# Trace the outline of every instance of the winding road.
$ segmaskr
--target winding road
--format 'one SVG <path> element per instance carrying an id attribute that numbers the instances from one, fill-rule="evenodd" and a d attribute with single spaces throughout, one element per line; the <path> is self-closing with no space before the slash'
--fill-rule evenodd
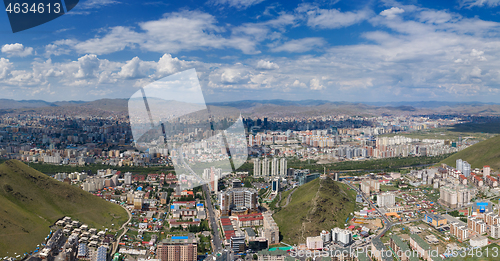
<path id="1" fill-rule="evenodd" d="M 128 230 L 129 229 L 125 226 L 128 224 L 129 224 L 132 218 L 132 215 L 128 209 L 122 205 L 119 205 L 127 211 L 129 218 L 120 228 L 119 230 L 124 229 L 121 235 L 118 237 L 111 253 L 111 255 L 114 255 L 116 252 L 119 245 L 120 241 L 122 237 Z"/>

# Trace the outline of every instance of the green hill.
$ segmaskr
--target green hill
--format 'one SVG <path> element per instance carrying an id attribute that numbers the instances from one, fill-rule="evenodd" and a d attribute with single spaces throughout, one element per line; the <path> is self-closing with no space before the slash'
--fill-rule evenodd
<path id="1" fill-rule="evenodd" d="M 76 187 L 55 180 L 35 170 L 16 160 L 11 160 L 0 164 L 0 257 L 32 251 L 38 244 L 42 243 L 50 230 L 50 226 L 57 220 L 65 216 L 69 216 L 92 227 L 100 229 L 104 226 L 110 228 L 112 223 L 117 227 L 125 222 L 128 217 L 127 212 L 119 206 L 108 202 Z"/>
<path id="2" fill-rule="evenodd" d="M 467 148 L 461 151 L 456 153 L 441 162 L 454 167 L 456 166 L 456 160 L 459 159 L 465 160 L 470 163 L 472 168 L 481 168 L 485 165 L 489 165 L 493 170 L 500 170 L 500 135 L 489 139 L 482 141 Z"/>
<path id="3" fill-rule="evenodd" d="M 305 243 L 307 236 L 319 236 L 322 230 L 329 230 L 335 227 L 344 227 L 345 221 L 349 214 L 355 211 L 355 198 L 356 192 L 350 189 L 344 184 L 328 179 L 323 180 L 318 178 L 299 187 L 292 195 L 289 205 L 283 208 L 273 216 L 280 229 L 280 233 L 283 237 L 282 241 L 289 244 Z"/>

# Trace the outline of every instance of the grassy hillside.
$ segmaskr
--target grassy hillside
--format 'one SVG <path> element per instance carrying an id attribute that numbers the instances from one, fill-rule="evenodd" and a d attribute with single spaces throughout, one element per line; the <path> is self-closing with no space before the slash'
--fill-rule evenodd
<path id="1" fill-rule="evenodd" d="M 33 169 L 18 161 L 10 160 L 0 165 L 0 236 L 0 256 L 12 255 L 16 252 L 21 253 L 33 251 L 37 244 L 41 243 L 50 231 L 49 227 L 58 219 L 65 216 L 70 216 L 75 219 L 99 229 L 105 226 L 111 228 L 112 222 L 117 227 L 126 221 L 128 217 L 126 211 L 119 206 L 94 196 L 76 187 L 55 180 Z"/>
<path id="2" fill-rule="evenodd" d="M 336 182 L 330 179 L 323 180 L 318 178 L 298 188 L 293 194 L 290 202 L 288 206 L 283 208 L 273 216 L 280 229 L 280 232 L 283 237 L 282 241 L 289 244 L 295 244 L 300 242 L 305 243 L 307 236 L 318 236 L 322 230 L 331 229 L 334 227 L 344 227 L 344 223 L 349 214 L 354 211 L 355 205 L 355 192 L 342 183 Z"/>
<path id="3" fill-rule="evenodd" d="M 465 160 L 471 164 L 472 168 L 481 168 L 485 165 L 489 165 L 492 169 L 496 171 L 500 170 L 500 136 L 495 136 L 495 137 L 482 141 L 476 144 L 453 155 L 442 161 L 442 163 L 446 163 L 447 165 L 454 166 L 456 165 L 456 160 L 461 159 Z"/>

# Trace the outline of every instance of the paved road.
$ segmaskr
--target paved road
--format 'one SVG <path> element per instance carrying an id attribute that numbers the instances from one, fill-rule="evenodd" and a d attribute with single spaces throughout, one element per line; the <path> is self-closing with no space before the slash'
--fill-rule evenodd
<path id="1" fill-rule="evenodd" d="M 122 237 L 128 230 L 128 228 L 126 227 L 130 222 L 132 218 L 132 215 L 128 209 L 122 205 L 119 205 L 127 211 L 129 218 L 120 228 L 120 229 L 124 229 L 121 235 L 118 237 L 115 245 L 112 252 L 111 251 L 111 255 L 114 255 L 116 252 L 119 245 L 120 241 Z"/>
<path id="2" fill-rule="evenodd" d="M 286 202 L 286 204 L 282 207 L 287 207 L 290 202 L 292 194 L 296 191 L 297 188 L 296 188 L 294 189 L 293 189 L 287 197 Z"/>
<path id="3" fill-rule="evenodd" d="M 221 241 L 218 223 L 216 219 L 215 214 L 211 200 L 211 195 L 207 185 L 205 183 L 202 187 L 205 194 L 206 202 L 206 207 L 208 211 L 210 219 L 210 226 L 212 230 L 212 238 L 214 247 L 213 252 L 219 252 L 222 248 L 222 241 Z"/>
<path id="4" fill-rule="evenodd" d="M 363 198 L 370 206 L 371 207 L 377 211 L 377 212 L 385 222 L 385 227 L 383 231 L 375 237 L 380 237 L 386 233 L 394 224 L 383 214 L 380 211 L 375 205 L 371 203 L 371 202 L 358 188 L 354 186 L 349 182 L 343 181 L 344 184 L 346 184 L 353 189 L 359 194 L 363 197 Z"/>

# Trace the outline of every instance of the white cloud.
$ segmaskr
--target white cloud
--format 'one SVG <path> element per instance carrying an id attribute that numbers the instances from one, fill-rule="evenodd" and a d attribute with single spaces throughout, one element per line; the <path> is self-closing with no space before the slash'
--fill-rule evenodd
<path id="1" fill-rule="evenodd" d="M 232 48 L 240 50 L 244 53 L 249 54 L 260 53 L 256 49 L 256 44 L 255 40 L 247 36 L 235 35 L 228 37 L 221 36 L 226 29 L 217 25 L 215 17 L 209 14 L 198 11 L 184 11 L 166 14 L 165 17 L 158 20 L 143 22 L 139 24 L 141 31 L 137 31 L 133 28 L 120 26 L 110 28 L 108 32 L 102 37 L 96 37 L 92 39 L 74 44 L 68 44 L 81 53 L 85 53 L 106 54 L 124 50 L 125 48 L 129 48 L 133 49 L 138 47 L 147 51 L 166 53 L 176 53 L 181 51 L 200 50 L 213 48 L 218 49 Z"/>
<path id="2" fill-rule="evenodd" d="M 321 90 L 325 89 L 325 86 L 322 85 L 319 79 L 315 78 L 314 78 L 310 80 L 310 89 L 313 90 Z"/>
<path id="3" fill-rule="evenodd" d="M 236 84 L 241 83 L 245 80 L 249 78 L 247 74 L 244 70 L 240 70 L 235 68 L 226 68 L 221 75 L 220 79 L 223 84 Z"/>
<path id="4" fill-rule="evenodd" d="M 404 13 L 404 9 L 402 9 L 398 7 L 392 7 L 392 8 L 384 10 L 385 11 L 380 12 L 380 15 L 387 17 L 388 19 L 392 19 L 396 17 L 400 14 Z"/>
<path id="5" fill-rule="evenodd" d="M 470 73 L 470 76 L 475 77 L 481 77 L 482 70 L 480 68 L 476 67 L 474 67 Z"/>
<path id="6" fill-rule="evenodd" d="M 309 38 L 305 38 L 293 40 L 291 40 L 280 45 L 276 46 L 271 46 L 270 50 L 273 52 L 293 52 L 298 53 L 307 52 L 325 45 L 325 41 L 323 38 L 315 37 L 311 37 Z"/>
<path id="7" fill-rule="evenodd" d="M 460 7 L 470 8 L 475 7 L 481 7 L 485 6 L 490 7 L 496 7 L 500 5 L 500 0 L 460 0 L 459 3 Z"/>
<path id="8" fill-rule="evenodd" d="M 168 75 L 190 68 L 192 65 L 188 62 L 183 60 L 179 60 L 177 57 L 173 58 L 172 55 L 168 54 L 164 54 L 159 60 L 156 68 L 158 77 L 162 77 Z"/>
<path id="9" fill-rule="evenodd" d="M 372 11 L 367 10 L 363 10 L 342 12 L 336 9 L 323 9 L 305 4 L 296 9 L 303 14 L 304 12 L 307 19 L 307 25 L 311 27 L 325 28 L 329 29 L 340 28 L 350 26 L 361 22 L 367 19 L 372 15 Z"/>
<path id="10" fill-rule="evenodd" d="M 14 43 L 16 44 L 6 44 L 2 46 L 1 51 L 3 53 L 10 57 L 14 56 L 25 57 L 31 55 L 33 51 L 33 48 L 31 47 L 26 47 L 19 43 Z"/>
<path id="11" fill-rule="evenodd" d="M 264 1 L 265 0 L 215 0 L 210 2 L 215 5 L 225 5 L 239 9 L 245 9 L 253 5 L 259 4 L 260 3 Z"/>
<path id="12" fill-rule="evenodd" d="M 100 8 L 106 6 L 117 4 L 121 3 L 119 1 L 111 0 L 88 0 L 76 6 L 82 9 L 93 9 Z"/>
<path id="13" fill-rule="evenodd" d="M 296 87 L 300 87 L 305 88 L 308 86 L 304 83 L 299 81 L 300 80 L 295 80 L 292 84 L 292 86 Z"/>
<path id="14" fill-rule="evenodd" d="M 111 53 L 124 50 L 127 47 L 133 48 L 137 46 L 136 45 L 144 43 L 143 35 L 139 33 L 133 31 L 127 27 L 118 26 L 110 29 L 110 30 L 104 37 L 100 38 L 95 38 L 82 42 L 67 42 L 67 44 L 75 48 L 78 53 L 93 53 L 98 55 Z"/>
<path id="15" fill-rule="evenodd" d="M 260 60 L 257 64 L 256 68 L 258 69 L 271 70 L 279 69 L 279 66 L 276 64 L 270 61 Z"/>
<path id="16" fill-rule="evenodd" d="M 142 78 L 147 76 L 149 71 L 150 70 L 155 67 L 156 63 L 154 62 L 147 62 L 141 61 L 137 56 L 132 59 L 128 61 L 127 61 L 125 65 L 121 67 L 121 71 L 117 73 L 119 74 L 118 75 L 126 79 L 129 79 Z"/>
<path id="17" fill-rule="evenodd" d="M 0 79 L 3 79 L 7 77 L 12 67 L 12 63 L 8 60 L 10 59 L 3 58 L 0 58 Z"/>
<path id="18" fill-rule="evenodd" d="M 78 64 L 79 70 L 73 75 L 77 78 L 93 78 L 97 77 L 97 72 L 99 68 L 100 64 L 100 62 L 96 55 L 90 54 L 91 55 L 86 55 L 82 57 L 78 58 Z"/>

